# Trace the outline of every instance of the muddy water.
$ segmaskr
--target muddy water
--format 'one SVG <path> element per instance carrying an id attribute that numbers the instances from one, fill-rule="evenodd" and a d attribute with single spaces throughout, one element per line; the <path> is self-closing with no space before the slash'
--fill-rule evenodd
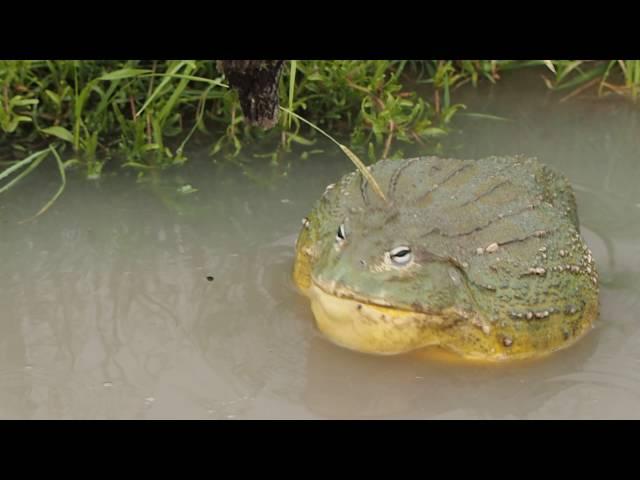
<path id="1" fill-rule="evenodd" d="M 463 132 L 448 138 L 445 153 L 465 158 L 520 153 L 537 156 L 567 175 L 575 186 L 584 235 L 599 264 L 602 281 L 602 316 L 595 329 L 577 345 L 541 361 L 491 367 L 439 361 L 414 355 L 386 358 L 357 354 L 333 346 L 316 333 L 307 300 L 297 294 L 290 279 L 293 245 L 302 219 L 327 185 L 352 168 L 339 153 L 316 155 L 303 162 L 293 159 L 290 168 L 257 167 L 253 170 L 212 167 L 205 151 L 192 157 L 191 167 L 142 185 L 128 176 L 106 177 L 95 183 L 71 179 L 63 196 L 45 215 L 27 223 L 18 223 L 34 214 L 57 188 L 56 175 L 43 172 L 0 200 L 0 418 L 191 418 L 214 419 L 278 418 L 640 418 L 640 110 L 621 103 L 582 99 L 560 103 L 526 80 L 504 81 L 497 89 L 485 88 L 470 92 L 464 99 L 473 111 L 507 117 L 509 122 L 466 119 L 458 124 Z M 199 191 L 182 195 L 178 190 L 185 183 Z"/>

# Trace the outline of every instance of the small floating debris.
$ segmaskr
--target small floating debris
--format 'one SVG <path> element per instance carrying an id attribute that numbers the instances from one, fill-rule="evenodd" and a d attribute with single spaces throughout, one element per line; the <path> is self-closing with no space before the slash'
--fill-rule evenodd
<path id="1" fill-rule="evenodd" d="M 177 188 L 177 192 L 184 195 L 194 193 L 198 191 L 199 190 L 193 187 L 189 184 L 185 184 Z"/>

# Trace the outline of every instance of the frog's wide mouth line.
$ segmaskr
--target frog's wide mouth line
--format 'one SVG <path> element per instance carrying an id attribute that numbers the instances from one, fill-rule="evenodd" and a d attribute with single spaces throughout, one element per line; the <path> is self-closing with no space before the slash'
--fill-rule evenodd
<path id="1" fill-rule="evenodd" d="M 412 315 L 425 315 L 434 316 L 439 314 L 439 312 L 428 311 L 422 308 L 417 308 L 413 309 L 405 306 L 399 306 L 383 299 L 367 297 L 362 296 L 355 292 L 346 288 L 337 286 L 333 281 L 331 285 L 323 282 L 312 276 L 311 279 L 311 286 L 317 288 L 327 295 L 343 300 L 349 300 L 365 306 L 374 307 L 384 311 L 394 311 L 399 314 Z"/>

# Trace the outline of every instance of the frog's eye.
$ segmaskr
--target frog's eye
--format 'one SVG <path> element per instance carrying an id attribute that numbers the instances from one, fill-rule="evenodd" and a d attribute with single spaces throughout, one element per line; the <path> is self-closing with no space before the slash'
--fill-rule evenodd
<path id="1" fill-rule="evenodd" d="M 403 266 L 407 264 L 412 260 L 413 256 L 410 247 L 406 246 L 399 246 L 389 251 L 389 256 L 394 264 L 399 266 Z"/>
<path id="2" fill-rule="evenodd" d="M 336 236 L 336 241 L 339 242 L 343 242 L 346 238 L 346 236 L 344 224 L 341 224 L 338 229 Z"/>

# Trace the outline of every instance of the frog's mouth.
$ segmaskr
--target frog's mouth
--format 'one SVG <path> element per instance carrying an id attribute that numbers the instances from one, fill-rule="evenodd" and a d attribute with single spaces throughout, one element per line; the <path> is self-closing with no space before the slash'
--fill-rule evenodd
<path id="1" fill-rule="evenodd" d="M 378 299 L 369 299 L 343 288 L 338 288 L 334 285 L 326 285 L 313 278 L 305 294 L 311 299 L 311 307 L 315 317 L 318 329 L 333 342 L 341 346 L 361 352 L 387 355 L 403 353 L 428 346 L 441 344 L 443 335 L 451 322 L 451 312 L 428 313 L 393 306 L 388 302 Z"/>

